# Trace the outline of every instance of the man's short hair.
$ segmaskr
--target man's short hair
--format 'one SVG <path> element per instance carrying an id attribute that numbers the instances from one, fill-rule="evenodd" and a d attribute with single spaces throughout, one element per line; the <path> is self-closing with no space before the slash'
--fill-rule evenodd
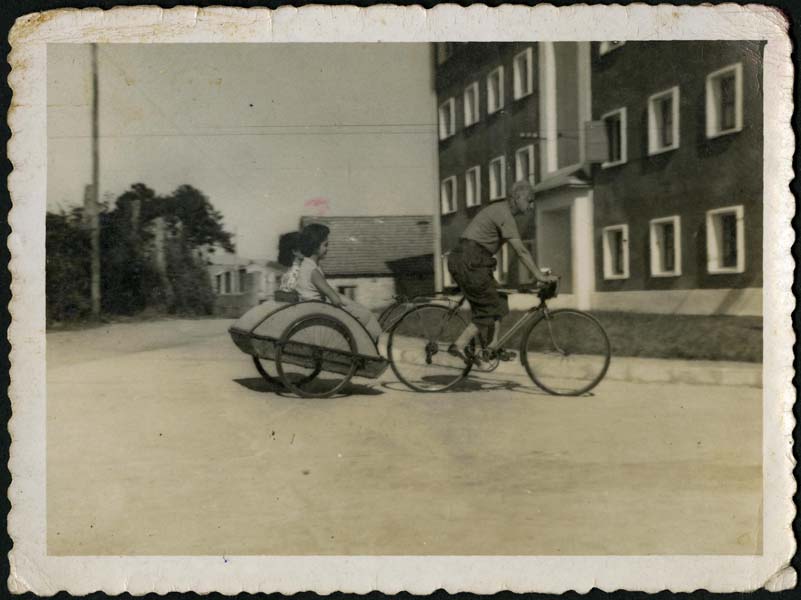
<path id="1" fill-rule="evenodd" d="M 511 190 L 512 194 L 516 194 L 520 192 L 525 192 L 529 194 L 533 194 L 533 187 L 529 181 L 522 179 L 524 180 L 519 180 L 514 183 Z"/>

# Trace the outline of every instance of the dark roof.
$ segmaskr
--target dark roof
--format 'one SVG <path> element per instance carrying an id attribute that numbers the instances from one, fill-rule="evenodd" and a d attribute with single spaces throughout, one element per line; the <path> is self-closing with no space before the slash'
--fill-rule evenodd
<path id="1" fill-rule="evenodd" d="M 433 229 L 431 216 L 326 217 L 307 217 L 301 219 L 302 226 L 313 222 L 326 224 L 331 230 L 328 254 L 321 264 L 327 276 L 371 275 L 389 275 L 398 274 L 398 266 L 409 264 L 408 259 L 415 258 L 415 268 L 433 272 Z"/>

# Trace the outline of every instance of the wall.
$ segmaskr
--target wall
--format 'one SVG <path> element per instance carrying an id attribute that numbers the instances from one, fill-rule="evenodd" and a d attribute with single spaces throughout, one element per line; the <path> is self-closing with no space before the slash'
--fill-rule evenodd
<path id="1" fill-rule="evenodd" d="M 442 235 L 442 248 L 445 253 L 455 245 L 459 237 L 471 219 L 481 208 L 489 203 L 489 161 L 503 153 L 506 157 L 506 190 L 510 190 L 514 180 L 514 154 L 517 149 L 533 143 L 535 147 L 535 176 L 539 178 L 538 156 L 535 141 L 520 138 L 520 132 L 538 132 L 538 112 L 537 43 L 469 43 L 458 45 L 453 57 L 437 68 L 436 81 L 438 105 L 450 97 L 455 97 L 456 115 L 456 134 L 439 142 L 439 174 L 441 180 L 453 175 L 457 177 L 457 212 L 441 217 Z M 532 47 L 533 93 L 518 100 L 513 100 L 512 57 L 528 47 Z M 504 107 L 491 115 L 487 115 L 486 75 L 500 64 L 504 67 Z M 464 129 L 463 89 L 474 81 L 479 81 L 480 121 L 468 128 Z M 465 171 L 475 165 L 481 165 L 481 205 L 467 209 L 465 197 Z M 533 234 L 533 220 L 520 219 L 521 235 L 525 238 Z"/>
<path id="2" fill-rule="evenodd" d="M 592 84 L 593 116 L 596 120 L 607 111 L 626 105 L 628 113 L 628 163 L 615 167 L 594 169 L 596 276 L 598 292 L 615 292 L 635 290 L 678 290 L 724 288 L 759 288 L 762 284 L 762 48 L 759 42 L 630 42 L 600 57 L 594 43 Z M 744 204 L 745 216 L 745 272 L 741 274 L 711 275 L 707 273 L 705 214 L 708 209 Z M 735 62 L 743 63 L 743 131 L 707 140 L 705 132 L 705 77 L 711 72 Z M 679 149 L 648 157 L 647 152 L 647 100 L 649 95 L 662 91 L 675 85 L 680 87 Z M 650 277 L 649 220 L 675 214 L 681 215 L 682 274 L 677 277 Z M 601 230 L 606 225 L 629 223 L 630 278 L 624 280 L 604 281 Z"/>
<path id="3" fill-rule="evenodd" d="M 393 302 L 393 297 L 396 292 L 395 279 L 390 276 L 379 276 L 377 277 L 327 277 L 327 281 L 331 287 L 337 290 L 338 286 L 355 286 L 356 288 L 354 300 L 370 309 L 379 309 L 387 306 Z"/>

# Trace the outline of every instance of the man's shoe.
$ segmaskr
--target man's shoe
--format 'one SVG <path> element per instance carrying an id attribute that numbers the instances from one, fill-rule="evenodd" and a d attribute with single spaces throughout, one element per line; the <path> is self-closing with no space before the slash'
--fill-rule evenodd
<path id="1" fill-rule="evenodd" d="M 477 356 L 475 356 L 470 347 L 464 348 L 464 351 L 460 350 L 456 344 L 451 344 L 448 348 L 447 352 L 451 355 L 460 359 L 463 360 L 466 365 L 473 364 L 480 364 L 480 361 Z"/>
<path id="2" fill-rule="evenodd" d="M 497 352 L 497 356 L 499 360 L 506 362 L 514 361 L 517 357 L 517 353 L 515 352 L 503 349 L 499 349 Z"/>

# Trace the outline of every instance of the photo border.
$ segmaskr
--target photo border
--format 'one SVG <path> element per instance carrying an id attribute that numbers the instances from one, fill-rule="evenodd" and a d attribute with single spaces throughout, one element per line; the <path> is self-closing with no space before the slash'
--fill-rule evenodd
<path id="1" fill-rule="evenodd" d="M 9 84 L 14 94 L 7 119 L 13 135 L 8 147 L 14 170 L 8 179 L 13 203 L 9 216 L 12 285 L 10 340 L 12 418 L 9 423 L 11 442 L 8 531 L 15 544 L 10 553 L 9 590 L 51 594 L 63 589 L 78 595 L 100 590 L 110 594 L 182 591 L 237 593 L 241 591 L 294 593 L 300 591 L 365 593 L 373 590 L 425 594 L 443 588 L 450 592 L 551 592 L 601 590 L 743 591 L 763 587 L 776 590 L 795 585 L 795 571 L 788 565 L 795 549 L 791 526 L 795 513 L 792 445 L 794 390 L 792 310 L 794 200 L 789 188 L 795 140 L 790 125 L 793 103 L 793 73 L 786 19 L 778 10 L 762 6 L 646 6 L 501 7 L 440 5 L 434 8 L 378 6 L 366 8 L 335 6 L 269 9 L 120 7 L 109 11 L 65 9 L 22 16 L 12 30 Z M 319 42 L 422 42 L 460 39 L 472 41 L 750 39 L 766 39 L 764 62 L 764 284 L 763 441 L 764 539 L 762 556 L 711 556 L 379 557 L 357 556 L 327 557 L 55 557 L 46 555 L 45 516 L 45 374 L 44 215 L 46 208 L 46 43 Z"/>

